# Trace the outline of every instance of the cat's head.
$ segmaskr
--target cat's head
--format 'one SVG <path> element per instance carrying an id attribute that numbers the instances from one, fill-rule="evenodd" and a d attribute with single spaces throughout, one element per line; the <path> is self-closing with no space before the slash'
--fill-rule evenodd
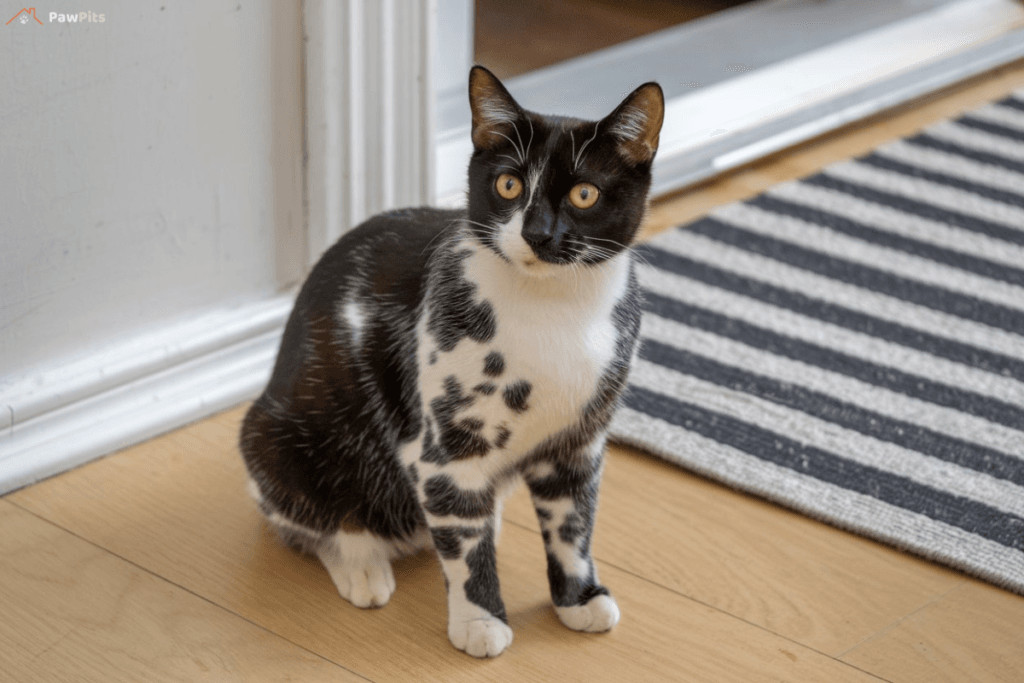
<path id="1" fill-rule="evenodd" d="M 608 116 L 597 122 L 537 114 L 522 109 L 496 77 L 480 65 L 470 71 L 469 87 L 474 151 L 469 165 L 469 224 L 481 241 L 527 275 L 550 276 L 574 264 L 593 265 L 613 258 L 631 245 L 645 213 L 652 168 L 664 114 L 664 98 L 659 84 L 646 82 L 631 93 Z"/>

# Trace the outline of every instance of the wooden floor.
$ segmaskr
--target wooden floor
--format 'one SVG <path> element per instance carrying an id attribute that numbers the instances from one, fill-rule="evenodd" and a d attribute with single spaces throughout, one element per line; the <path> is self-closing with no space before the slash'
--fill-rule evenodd
<path id="1" fill-rule="evenodd" d="M 542 547 L 532 511 L 521 491 L 508 507 L 499 552 L 499 570 L 516 642 L 494 661 L 478 661 L 455 651 L 446 639 L 444 589 L 436 561 L 425 553 L 397 564 L 398 591 L 387 608 L 361 612 L 341 600 L 318 562 L 283 549 L 263 525 L 244 491 L 244 475 L 235 444 L 240 407 L 0 499 L 0 680 L 7 681 L 484 681 L 674 680 L 722 683 L 770 681 L 870 682 L 1021 681 L 1024 670 L 1024 598 L 737 493 L 635 452 L 611 448 L 594 548 L 602 577 L 615 593 L 623 610 L 622 622 L 609 634 L 583 635 L 562 628 L 548 603 Z M 715 205 L 754 194 L 773 183 L 811 173 L 825 164 L 864 152 L 877 144 L 1024 86 L 1024 62 L 922 103 L 792 151 L 654 206 L 648 233 L 700 215 Z"/>

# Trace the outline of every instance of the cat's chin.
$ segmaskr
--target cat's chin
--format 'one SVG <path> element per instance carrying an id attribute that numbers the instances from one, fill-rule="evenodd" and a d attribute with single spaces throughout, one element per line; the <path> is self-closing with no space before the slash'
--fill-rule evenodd
<path id="1" fill-rule="evenodd" d="M 535 257 L 529 258 L 512 259 L 513 264 L 519 272 L 529 277 L 543 279 L 551 279 L 566 271 L 566 266 L 561 264 L 555 264 L 547 262 Z"/>
<path id="2" fill-rule="evenodd" d="M 568 272 L 572 264 L 568 263 L 554 263 L 541 258 L 519 237 L 510 231 L 504 231 L 496 244 L 491 245 L 501 258 L 512 265 L 519 273 L 531 278 L 544 279 L 551 279 Z"/>

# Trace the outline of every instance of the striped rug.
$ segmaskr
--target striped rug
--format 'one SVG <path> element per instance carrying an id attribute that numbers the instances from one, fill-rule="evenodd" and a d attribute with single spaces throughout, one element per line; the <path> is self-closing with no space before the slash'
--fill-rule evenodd
<path id="1" fill-rule="evenodd" d="M 613 438 L 654 453 L 694 471 L 826 521 L 963 570 L 1024 594 L 1024 96 L 1023 92 L 799 181 L 782 184 L 751 200 L 729 205 L 698 221 L 663 234 L 641 249 L 640 281 L 646 292 L 643 342 L 624 404 L 613 422 Z"/>

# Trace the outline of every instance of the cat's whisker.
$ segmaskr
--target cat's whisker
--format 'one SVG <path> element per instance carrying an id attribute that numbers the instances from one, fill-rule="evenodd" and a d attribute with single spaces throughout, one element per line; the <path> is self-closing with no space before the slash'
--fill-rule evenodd
<path id="1" fill-rule="evenodd" d="M 579 253 L 584 257 L 592 255 L 605 259 L 611 259 L 619 255 L 622 252 L 617 252 L 601 246 L 591 244 L 586 241 L 568 235 L 568 239 L 579 248 Z M 618 245 L 619 243 L 612 240 L 603 240 Z M 601 239 L 589 237 L 586 239 Z"/>
<path id="2" fill-rule="evenodd" d="M 500 235 L 500 228 L 496 225 L 487 224 L 472 220 L 466 217 L 460 219 L 465 225 L 474 225 L 483 229 L 484 229 L 486 237 L 489 238 L 492 247 L 500 252 L 500 249 L 498 243 L 498 238 Z"/>
<path id="3" fill-rule="evenodd" d="M 596 123 L 594 128 L 594 132 L 591 138 L 586 141 L 581 147 L 579 152 L 574 161 L 574 166 L 573 170 L 576 171 L 581 160 L 582 160 L 583 154 L 586 148 L 597 136 L 600 123 Z"/>
<path id="4" fill-rule="evenodd" d="M 524 149 L 522 139 L 518 129 L 518 125 L 514 125 L 514 129 L 516 133 L 520 148 L 523 152 L 523 157 L 525 161 L 526 155 L 526 150 Z"/>
<path id="5" fill-rule="evenodd" d="M 525 157 L 529 158 L 529 153 L 532 146 L 532 142 L 534 137 L 534 130 L 532 122 L 529 118 L 527 120 L 530 126 L 531 136 L 530 134 L 530 139 L 527 145 Z"/>
<path id="6" fill-rule="evenodd" d="M 421 256 L 439 239 L 444 238 L 448 231 L 444 230 L 445 231 L 440 231 L 430 239 L 421 252 Z M 459 222 L 459 218 L 448 223 L 447 227 L 449 228 Z"/>
<path id="7" fill-rule="evenodd" d="M 594 236 L 588 236 L 588 239 L 597 241 L 601 241 L 608 242 L 617 246 L 624 250 L 628 248 L 626 245 L 618 241 L 606 238 L 602 238 Z"/>
<path id="8" fill-rule="evenodd" d="M 458 219 L 466 224 L 475 225 L 485 229 L 489 231 L 494 234 L 498 234 L 499 230 L 498 226 L 490 224 L 487 224 L 466 218 Z"/>
<path id="9" fill-rule="evenodd" d="M 641 265 L 649 267 L 653 267 L 649 260 L 641 253 L 637 251 L 633 251 L 633 256 Z"/>
<path id="10" fill-rule="evenodd" d="M 525 159 L 521 150 L 512 139 L 502 133 L 495 131 L 499 135 L 507 140 L 513 147 L 519 157 L 519 164 L 525 164 Z"/>

